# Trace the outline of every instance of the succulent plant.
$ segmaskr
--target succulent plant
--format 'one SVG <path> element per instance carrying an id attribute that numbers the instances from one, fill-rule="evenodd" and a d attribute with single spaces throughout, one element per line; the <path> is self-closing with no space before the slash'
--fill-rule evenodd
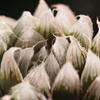
<path id="1" fill-rule="evenodd" d="M 76 16 L 73 12 L 68 5 L 61 4 L 57 4 L 51 5 L 51 9 L 49 6 L 44 0 L 40 0 L 38 5 L 33 15 L 28 11 L 24 11 L 21 16 L 18 20 L 5 16 L 0 16 L 0 100 L 47 100 L 45 99 L 52 100 L 100 100 L 100 46 L 100 26 L 99 17 L 97 20 L 98 27 L 98 31 L 97 35 L 93 38 L 93 24 L 91 19 L 89 16 L 81 14 Z M 56 16 L 53 12 L 57 11 Z M 79 17 L 79 19 L 76 18 Z"/>

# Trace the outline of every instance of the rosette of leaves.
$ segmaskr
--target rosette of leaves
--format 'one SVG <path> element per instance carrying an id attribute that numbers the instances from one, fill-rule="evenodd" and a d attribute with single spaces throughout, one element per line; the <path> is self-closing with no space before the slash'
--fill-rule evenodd
<path id="1" fill-rule="evenodd" d="M 70 41 L 69 47 L 67 51 L 66 58 L 67 61 L 71 61 L 74 67 L 78 72 L 81 77 L 81 74 L 83 70 L 85 65 L 87 52 L 86 51 L 80 44 L 77 40 L 76 38 L 75 40 L 75 38 L 71 36 L 69 37 Z"/>
<path id="2" fill-rule="evenodd" d="M 86 93 L 84 98 L 82 99 L 85 100 L 100 100 L 100 76 L 98 76 L 89 87 Z"/>
<path id="3" fill-rule="evenodd" d="M 3 58 L 1 62 L 0 73 L 0 88 L 3 95 L 6 93 L 8 93 L 8 92 L 10 88 L 18 83 L 22 82 L 23 80 L 22 74 L 21 73 L 16 62 L 14 58 L 14 52 L 18 50 L 20 50 L 20 48 L 12 48 L 10 49 L 4 53 Z"/>
<path id="4" fill-rule="evenodd" d="M 66 62 L 61 69 L 58 74 L 54 82 L 52 89 L 52 96 L 53 100 L 62 100 L 60 99 L 65 100 L 66 100 L 66 98 L 69 100 L 78 100 L 79 99 L 80 89 L 80 84 L 79 77 L 76 71 L 73 67 L 73 66 L 70 62 Z"/>
<path id="5" fill-rule="evenodd" d="M 57 10 L 57 13 L 55 17 L 57 21 L 61 26 L 65 34 L 68 35 L 70 32 L 71 28 L 77 21 L 74 14 L 70 8 L 69 6 L 62 4 L 55 4 L 50 7 L 55 8 L 53 9 Z"/>
<path id="6" fill-rule="evenodd" d="M 86 62 L 84 69 L 82 73 L 81 80 L 82 94 L 82 98 L 84 96 L 88 89 L 91 84 L 94 80 L 100 73 L 100 61 L 99 57 L 98 57 L 90 50 L 88 50 Z"/>
<path id="7" fill-rule="evenodd" d="M 16 42 L 16 40 L 17 40 L 19 36 L 21 31 L 26 27 L 34 27 L 34 26 L 36 23 L 38 19 L 35 17 L 33 17 L 29 11 L 24 11 L 20 18 L 19 19 L 16 25 L 13 30 L 15 34 L 12 38 L 14 39 L 15 38 L 14 42 Z"/>
<path id="8" fill-rule="evenodd" d="M 94 53 L 98 56 L 100 57 L 100 23 L 98 19 L 97 20 L 98 28 L 99 28 L 98 32 L 94 38 L 92 44 L 91 48 Z"/>
<path id="9" fill-rule="evenodd" d="M 89 16 L 81 15 L 79 15 L 80 18 L 77 22 L 72 28 L 71 31 L 71 35 L 72 35 L 77 38 L 77 39 L 81 44 L 81 45 L 87 49 L 90 48 L 91 44 L 91 42 L 93 34 L 93 25 L 91 19 L 90 20 Z"/>
<path id="10" fill-rule="evenodd" d="M 16 43 L 15 46 L 25 48 L 27 47 L 31 47 L 36 44 L 40 41 L 46 40 L 41 36 L 43 35 L 41 35 L 37 32 L 32 29 L 32 27 L 25 27 L 21 32 L 19 36 L 19 38 Z"/>
<path id="11" fill-rule="evenodd" d="M 51 52 L 45 62 L 45 68 L 50 79 L 51 87 L 53 83 L 55 79 L 55 78 L 57 75 L 60 69 L 60 67 L 52 51 Z"/>
<path id="12" fill-rule="evenodd" d="M 61 37 L 57 36 L 56 35 L 55 40 L 54 44 L 53 44 L 51 49 L 60 67 L 62 67 L 62 66 L 66 61 L 66 55 L 69 45 L 69 43 L 67 39 L 65 38 L 67 37 Z"/>
<path id="13" fill-rule="evenodd" d="M 11 96 L 11 100 L 46 100 L 46 99 L 42 94 L 37 92 L 35 88 L 27 82 L 23 82 L 19 84 L 18 84 L 11 88 L 11 91 L 10 89 L 9 93 Z"/>
<path id="14" fill-rule="evenodd" d="M 45 63 L 43 61 L 41 64 L 30 70 L 30 71 L 27 75 L 24 80 L 27 81 L 37 89 L 37 91 L 38 91 L 45 94 L 47 96 L 51 95 L 50 94 L 49 92 L 50 88 L 50 83 L 48 75 L 44 67 Z"/>

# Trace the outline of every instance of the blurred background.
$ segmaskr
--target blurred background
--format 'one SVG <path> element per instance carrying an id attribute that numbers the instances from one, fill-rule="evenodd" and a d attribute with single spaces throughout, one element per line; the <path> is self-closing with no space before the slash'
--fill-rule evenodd
<path id="1" fill-rule="evenodd" d="M 49 5 L 50 6 L 51 4 L 62 3 L 68 5 L 69 5 L 69 6 L 73 11 L 75 14 L 76 15 L 81 14 L 85 14 L 90 16 L 91 17 L 94 24 L 93 23 L 94 29 L 94 34 L 96 34 L 98 30 L 96 23 L 96 20 L 98 16 L 100 20 L 100 0 L 46 0 L 46 1 Z M 22 12 L 26 10 L 31 12 L 33 14 L 34 11 L 39 1 L 40 0 L 0 0 L 0 15 L 4 15 L 15 18 L 16 19 L 17 19 L 21 16 Z"/>

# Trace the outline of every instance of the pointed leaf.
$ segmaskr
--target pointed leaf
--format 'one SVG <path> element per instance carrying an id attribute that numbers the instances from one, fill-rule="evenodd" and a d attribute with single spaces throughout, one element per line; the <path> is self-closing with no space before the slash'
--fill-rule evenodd
<path id="1" fill-rule="evenodd" d="M 66 60 L 66 55 L 69 44 L 69 43 L 66 38 L 67 37 L 60 37 L 56 36 L 56 39 L 52 47 L 52 52 L 54 53 L 55 59 L 56 57 L 58 64 L 59 62 L 59 64 L 61 68 L 63 64 L 64 64 Z"/>
<path id="2" fill-rule="evenodd" d="M 84 34 L 76 32 L 73 32 L 72 35 L 79 41 L 83 48 L 84 47 L 87 51 L 91 46 L 91 40 Z"/>
<path id="3" fill-rule="evenodd" d="M 90 50 L 89 49 L 87 56 L 85 67 L 82 74 L 81 79 L 82 95 L 84 96 L 84 94 L 85 94 L 87 90 L 90 85 L 94 80 L 100 73 L 100 59 Z"/>
<path id="4" fill-rule="evenodd" d="M 8 93 L 11 95 L 13 100 L 46 100 L 46 99 L 42 94 L 38 93 L 34 87 L 27 82 L 23 82 L 11 88 L 10 92 Z M 41 98 L 40 99 L 40 97 L 41 97 Z"/>
<path id="5" fill-rule="evenodd" d="M 31 85 L 35 86 L 38 91 L 44 93 L 46 93 L 48 96 L 50 88 L 49 78 L 44 67 L 44 62 L 42 63 L 38 66 L 31 70 L 27 76 L 26 76 L 24 80 L 29 82 Z"/>
<path id="6" fill-rule="evenodd" d="M 53 83 L 55 78 L 57 75 L 60 69 L 60 67 L 55 57 L 54 58 L 54 54 L 51 52 L 45 62 L 45 68 L 47 72 L 49 77 L 50 77 L 50 81 L 51 85 L 51 87 Z"/>
<path id="7" fill-rule="evenodd" d="M 6 22 L 9 27 L 10 25 L 10 27 L 12 30 L 15 26 L 17 22 L 15 19 L 2 15 L 1 17 L 0 15 L 0 20 L 1 20 Z"/>
<path id="8" fill-rule="evenodd" d="M 12 86 L 17 84 L 18 83 L 22 82 L 23 80 L 21 73 L 16 62 L 14 58 L 14 52 L 18 50 L 20 50 L 20 48 L 10 48 L 9 50 L 4 53 L 3 58 L 1 63 L 0 72 L 0 86 L 3 92 L 6 93 L 7 93 Z"/>
<path id="9" fill-rule="evenodd" d="M 85 15 L 78 15 L 79 18 L 80 16 L 80 18 L 74 26 L 73 26 L 71 31 L 75 33 L 79 33 L 84 34 L 91 40 L 93 35 L 93 25 L 92 21 L 90 17 Z"/>
<path id="10" fill-rule="evenodd" d="M 15 34 L 12 38 L 17 38 L 19 37 L 20 33 L 24 28 L 28 26 L 32 27 L 36 24 L 37 20 L 37 18 L 33 17 L 30 12 L 26 11 L 24 11 L 22 15 L 19 19 L 16 26 L 15 26 L 14 30 L 13 30 Z M 16 42 L 17 39 L 14 41 Z"/>
<path id="11" fill-rule="evenodd" d="M 39 3 L 34 13 L 35 18 L 36 17 L 40 17 L 43 12 L 49 9 L 49 7 L 45 1 L 46 0 L 39 0 Z"/>
<path id="12" fill-rule="evenodd" d="M 93 82 L 88 89 L 83 100 L 100 100 L 100 76 L 98 76 Z"/>
<path id="13" fill-rule="evenodd" d="M 66 100 L 66 98 L 69 100 L 78 100 L 80 92 L 80 84 L 79 77 L 76 71 L 73 67 L 71 63 L 70 62 L 66 62 L 61 69 L 58 74 L 54 82 L 52 89 L 52 96 L 54 100 Z"/>
<path id="14" fill-rule="evenodd" d="M 24 48 L 29 47 L 31 47 L 36 44 L 40 41 L 46 40 L 41 36 L 43 35 L 41 35 L 37 32 L 32 29 L 32 27 L 25 27 L 20 34 L 19 38 L 16 43 L 15 46 Z"/>
<path id="15" fill-rule="evenodd" d="M 55 19 L 50 9 L 46 11 L 41 15 L 39 20 L 36 25 L 34 29 L 35 30 L 39 33 L 44 37 L 47 39 L 50 39 L 48 40 L 50 43 L 54 36 L 52 35 L 54 34 L 59 36 L 63 36 L 64 35 L 60 26 Z"/>
<path id="16" fill-rule="evenodd" d="M 55 17 L 60 25 L 62 26 L 64 33 L 68 34 L 69 33 L 71 28 L 77 21 L 74 14 L 70 8 L 69 7 L 69 6 L 62 4 L 55 4 L 51 6 L 58 11 L 56 17 Z"/>
<path id="17" fill-rule="evenodd" d="M 1 50 L 0 50 L 0 57 L 2 57 L 2 54 L 7 50 L 7 48 L 9 48 L 10 46 L 12 46 L 13 43 L 13 40 L 11 38 L 14 34 L 11 29 L 3 20 L 0 20 L 0 46 L 1 48 L 0 48 Z M 1 58 L 0 58 L 1 59 Z"/>
<path id="18" fill-rule="evenodd" d="M 66 59 L 67 61 L 71 61 L 76 70 L 78 70 L 79 74 L 81 75 L 82 72 L 85 65 L 86 60 L 86 56 L 87 54 L 85 50 L 74 37 L 70 37 L 70 40 L 71 42 L 67 51 Z"/>
<path id="19" fill-rule="evenodd" d="M 33 47 L 29 48 L 26 48 L 22 50 L 16 51 L 14 56 L 18 66 L 19 66 L 19 68 L 24 78 L 26 76 L 28 72 L 28 68 L 30 67 L 30 64 L 32 60 L 32 58 L 34 54 L 34 52 Z"/>
<path id="20" fill-rule="evenodd" d="M 100 57 L 100 23 L 98 19 L 97 20 L 98 28 L 99 28 L 98 32 L 94 38 L 92 44 L 91 48 L 94 53 L 98 56 Z"/>

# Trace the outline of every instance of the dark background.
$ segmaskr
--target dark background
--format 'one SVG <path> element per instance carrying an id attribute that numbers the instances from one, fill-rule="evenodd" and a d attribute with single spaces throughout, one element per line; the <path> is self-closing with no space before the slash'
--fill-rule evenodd
<path id="1" fill-rule="evenodd" d="M 63 3 L 69 5 L 72 10 L 74 11 L 75 15 L 81 14 L 85 14 L 90 16 L 91 17 L 94 24 L 94 32 L 95 30 L 94 34 L 96 34 L 98 29 L 96 23 L 96 21 L 97 15 L 100 19 L 100 0 L 46 0 L 46 1 L 49 5 L 59 3 Z M 4 15 L 12 17 L 16 19 L 18 19 L 21 15 L 23 11 L 27 10 L 31 12 L 32 13 L 33 13 L 39 1 L 40 0 L 0 0 L 0 15 Z"/>

